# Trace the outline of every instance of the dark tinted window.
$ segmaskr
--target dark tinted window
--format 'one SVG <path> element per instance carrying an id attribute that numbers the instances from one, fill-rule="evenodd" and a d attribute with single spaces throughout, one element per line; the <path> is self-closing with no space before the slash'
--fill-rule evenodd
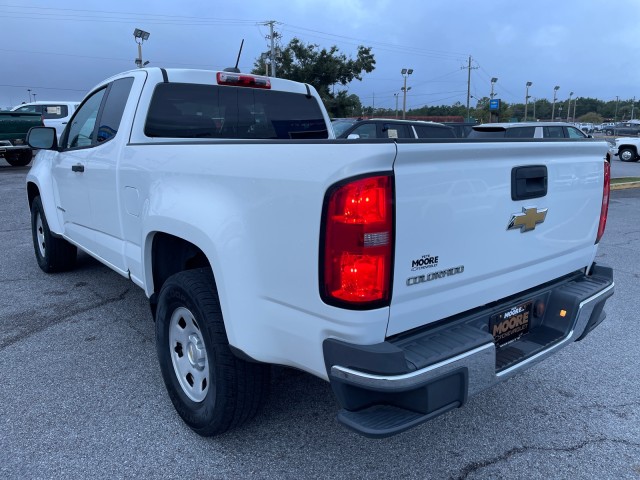
<path id="1" fill-rule="evenodd" d="M 405 124 L 383 123 L 381 126 L 381 138 L 415 138 L 410 126 Z"/>
<path id="2" fill-rule="evenodd" d="M 469 133 L 468 138 L 505 138 L 505 129 L 501 127 L 497 127 L 495 128 L 487 128 L 477 129 L 475 128 Z"/>
<path id="3" fill-rule="evenodd" d="M 68 106 L 66 105 L 50 104 L 52 105 L 43 105 L 42 112 L 44 119 L 55 119 L 64 118 L 68 116 Z"/>
<path id="4" fill-rule="evenodd" d="M 452 128 L 448 128 L 436 126 L 422 125 L 414 125 L 418 138 L 455 138 L 454 130 Z"/>
<path id="5" fill-rule="evenodd" d="M 26 113 L 42 113 L 42 109 L 41 105 L 26 105 L 16 109 L 17 112 Z"/>
<path id="6" fill-rule="evenodd" d="M 517 127 L 506 129 L 505 138 L 534 138 L 535 130 L 536 127 L 530 126 L 532 127 Z"/>
<path id="7" fill-rule="evenodd" d="M 564 131 L 562 126 L 550 126 L 548 127 L 543 127 L 543 137 L 546 138 L 564 138 Z"/>
<path id="8" fill-rule="evenodd" d="M 117 133 L 126 104 L 134 79 L 130 77 L 114 81 L 108 93 L 100 119 L 100 124 L 97 135 L 97 142 L 100 143 L 113 138 Z"/>
<path id="9" fill-rule="evenodd" d="M 265 139 L 285 139 L 328 138 L 328 131 L 320 108 L 315 98 L 301 94 L 249 88 L 211 85 L 164 83 L 156 87 L 151 102 L 145 126 L 145 135 L 152 137 L 194 138 Z"/>

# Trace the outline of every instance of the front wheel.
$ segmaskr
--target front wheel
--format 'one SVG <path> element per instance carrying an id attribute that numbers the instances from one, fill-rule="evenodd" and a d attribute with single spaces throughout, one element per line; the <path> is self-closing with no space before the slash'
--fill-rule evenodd
<path id="1" fill-rule="evenodd" d="M 22 150 L 18 152 L 13 152 L 5 154 L 5 159 L 11 166 L 18 167 L 27 165 L 31 162 L 33 155 L 32 151 L 30 150 Z"/>
<path id="2" fill-rule="evenodd" d="M 636 152 L 633 149 L 629 148 L 622 148 L 621 150 L 620 148 L 618 155 L 621 161 L 626 162 L 635 161 L 637 158 Z"/>
<path id="3" fill-rule="evenodd" d="M 160 291 L 156 316 L 156 348 L 162 374 L 169 396 L 177 412 L 192 430 L 203 436 L 211 436 L 223 433 L 244 423 L 254 417 L 264 401 L 269 387 L 269 366 L 242 360 L 233 354 L 228 343 L 215 283 L 211 269 L 200 269 L 179 272 L 167 280 Z"/>
<path id="4" fill-rule="evenodd" d="M 53 235 L 49 228 L 40 197 L 38 196 L 33 200 L 31 210 L 31 219 L 32 237 L 36 259 L 40 268 L 46 273 L 50 273 L 72 269 L 75 265 L 77 254 L 77 248 L 62 238 Z"/>
<path id="5" fill-rule="evenodd" d="M 614 131 L 612 130 L 606 130 L 605 133 L 607 136 L 612 136 L 614 135 Z"/>

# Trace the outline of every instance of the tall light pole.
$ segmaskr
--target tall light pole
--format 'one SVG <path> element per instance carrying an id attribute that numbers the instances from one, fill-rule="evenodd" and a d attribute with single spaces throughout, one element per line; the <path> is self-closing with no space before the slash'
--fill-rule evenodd
<path id="1" fill-rule="evenodd" d="M 528 100 L 530 97 L 528 94 L 528 88 L 532 86 L 532 82 L 528 81 L 526 84 L 525 104 L 525 109 L 524 118 L 526 122 L 528 120 L 527 116 L 528 110 Z"/>
<path id="2" fill-rule="evenodd" d="M 33 93 L 33 101 L 36 102 L 36 93 Z"/>
<path id="3" fill-rule="evenodd" d="M 634 95 L 632 102 L 631 116 L 631 120 L 634 120 L 634 116 L 635 102 L 635 97 Z"/>
<path id="4" fill-rule="evenodd" d="M 407 77 L 413 73 L 413 69 L 408 69 L 404 68 L 400 71 L 404 79 L 404 86 L 402 87 L 403 95 L 403 114 L 402 118 L 405 119 L 406 117 L 406 98 L 408 89 L 407 88 Z M 409 89 L 411 88 L 410 86 Z"/>
<path id="5" fill-rule="evenodd" d="M 576 119 L 576 114 L 577 102 L 578 98 L 577 96 L 574 100 L 573 120 L 575 123 Z"/>
<path id="6" fill-rule="evenodd" d="M 554 88 L 553 99 L 552 110 L 551 121 L 554 121 L 555 117 L 555 104 L 557 96 L 557 91 L 559 90 L 560 86 L 555 86 Z"/>
<path id="7" fill-rule="evenodd" d="M 28 101 L 30 104 L 31 100 L 31 89 L 27 89 L 28 93 Z"/>
<path id="8" fill-rule="evenodd" d="M 491 110 L 491 102 L 496 94 L 494 92 L 494 86 L 498 79 L 497 77 L 492 77 L 491 80 L 491 85 L 490 102 L 489 119 L 489 123 L 493 123 L 493 113 Z"/>
<path id="9" fill-rule="evenodd" d="M 615 111 L 614 122 L 617 122 L 617 114 L 618 110 L 619 96 L 616 96 L 616 106 Z"/>
<path id="10" fill-rule="evenodd" d="M 142 56 L 142 43 L 148 39 L 151 33 L 136 28 L 133 33 L 134 39 L 138 45 L 138 56 L 135 60 L 135 63 L 138 68 L 141 68 L 147 65 L 149 62 L 147 61 L 143 63 Z"/>
<path id="11" fill-rule="evenodd" d="M 395 101 L 395 117 L 397 120 L 398 116 L 398 101 L 399 93 L 394 93 Z"/>
<path id="12" fill-rule="evenodd" d="M 567 122 L 571 121 L 570 120 L 571 108 L 571 100 L 573 93 L 573 91 L 571 91 L 569 95 L 569 97 L 567 109 Z"/>

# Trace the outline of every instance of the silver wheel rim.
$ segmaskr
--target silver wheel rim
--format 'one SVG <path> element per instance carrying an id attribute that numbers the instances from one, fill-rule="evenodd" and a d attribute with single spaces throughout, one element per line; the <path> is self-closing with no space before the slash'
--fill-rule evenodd
<path id="1" fill-rule="evenodd" d="M 622 152 L 621 158 L 623 161 L 627 161 L 631 160 L 632 156 L 631 152 L 628 150 L 626 150 Z"/>
<path id="2" fill-rule="evenodd" d="M 181 307 L 174 311 L 171 317 L 169 329 L 169 349 L 175 374 L 185 395 L 195 402 L 202 402 L 206 397 L 209 387 L 209 364 L 206 349 L 200 328 L 192 313 L 187 308 Z"/>
<path id="3" fill-rule="evenodd" d="M 46 245 L 45 241 L 44 228 L 41 214 L 37 211 L 36 218 L 36 234 L 37 244 L 40 255 L 44 258 L 46 253 Z"/>

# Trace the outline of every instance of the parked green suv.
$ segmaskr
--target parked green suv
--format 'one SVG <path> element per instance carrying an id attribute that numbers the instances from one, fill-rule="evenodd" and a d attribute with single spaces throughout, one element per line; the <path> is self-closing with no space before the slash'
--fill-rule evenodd
<path id="1" fill-rule="evenodd" d="M 36 126 L 43 126 L 42 115 L 34 113 L 0 112 L 0 157 L 3 157 L 12 166 L 25 166 L 31 161 L 33 154 L 32 149 L 26 144 L 26 135 L 30 128 Z"/>

